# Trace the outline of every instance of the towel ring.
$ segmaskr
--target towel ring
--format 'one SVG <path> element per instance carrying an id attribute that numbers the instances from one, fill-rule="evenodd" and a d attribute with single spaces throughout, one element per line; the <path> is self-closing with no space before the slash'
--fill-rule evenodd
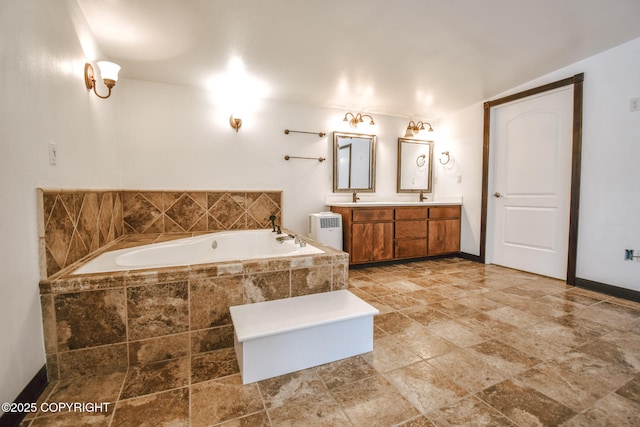
<path id="1" fill-rule="evenodd" d="M 449 163 L 450 161 L 450 155 L 449 151 L 443 151 L 441 157 L 439 158 L 439 162 L 443 165 L 445 165 Z M 446 156 L 446 161 L 443 162 L 443 156 Z"/>

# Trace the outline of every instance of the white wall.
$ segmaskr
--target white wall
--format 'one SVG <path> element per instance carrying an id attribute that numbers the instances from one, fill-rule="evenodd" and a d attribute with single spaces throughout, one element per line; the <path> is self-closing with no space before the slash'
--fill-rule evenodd
<path id="1" fill-rule="evenodd" d="M 45 363 L 39 294 L 38 249 L 35 188 L 39 187 L 92 188 L 120 186 L 116 157 L 114 100 L 100 100 L 84 88 L 83 69 L 85 58 L 76 30 L 78 23 L 70 18 L 76 15 L 65 0 L 0 0 L 0 142 L 2 149 L 0 159 L 0 267 L 2 274 L 0 285 L 0 402 L 12 402 Z M 56 142 L 59 154 L 57 167 L 48 164 L 48 141 Z"/>
<path id="2" fill-rule="evenodd" d="M 461 195 L 463 200 L 461 231 L 461 251 L 470 254 L 479 255 L 482 179 L 482 164 L 483 104 L 476 104 L 438 121 L 437 126 L 438 137 L 434 149 L 434 178 L 437 182 L 435 186 L 436 197 L 444 195 L 446 196 Z M 450 161 L 445 165 L 440 164 L 440 158 L 446 163 L 446 156 L 441 155 L 443 151 L 450 151 Z"/>
<path id="3" fill-rule="evenodd" d="M 402 135 L 409 120 L 375 115 L 376 126 L 362 124 L 356 131 L 341 121 L 346 111 L 278 103 L 265 101 L 257 111 L 240 117 L 244 123 L 237 134 L 229 125 L 229 111 L 220 111 L 211 100 L 211 94 L 205 90 L 133 80 L 123 80 L 119 102 L 122 180 L 124 188 L 179 190 L 183 189 L 206 190 L 283 190 L 283 225 L 296 232 L 306 233 L 309 213 L 328 210 L 324 197 L 332 192 L 333 131 L 342 131 L 377 134 L 377 164 L 376 197 L 395 195 L 396 180 L 397 137 Z M 296 159 L 284 160 L 284 155 L 308 157 L 326 157 L 324 162 Z M 284 129 L 328 133 L 324 136 L 291 133 L 285 136 Z"/>
<path id="4" fill-rule="evenodd" d="M 639 38 L 517 87 L 494 98 L 542 85 L 585 72 L 584 91 L 582 172 L 577 265 L 577 276 L 580 278 L 640 291 L 640 262 L 624 261 L 624 248 L 640 250 L 640 116 L 640 112 L 630 112 L 630 99 L 640 97 L 640 42 Z M 481 178 L 482 146 L 482 105 L 477 105 L 442 120 L 442 127 L 449 129 L 453 155 L 464 156 L 464 167 L 460 164 L 463 177 L 463 196 L 469 223 L 467 233 L 463 225 L 462 251 L 478 254 L 480 240 L 475 238 L 480 223 L 479 186 L 466 187 L 470 177 L 476 185 Z M 441 172 L 438 179 L 442 189 L 450 189 L 452 184 L 441 179 Z"/>

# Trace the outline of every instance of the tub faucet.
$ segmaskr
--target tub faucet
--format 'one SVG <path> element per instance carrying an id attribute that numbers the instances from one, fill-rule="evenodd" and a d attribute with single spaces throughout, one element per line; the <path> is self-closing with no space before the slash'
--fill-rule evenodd
<path id="1" fill-rule="evenodd" d="M 427 198 L 424 194 L 423 190 L 421 190 L 419 196 L 419 201 L 422 202 L 426 200 L 427 200 Z"/>
<path id="2" fill-rule="evenodd" d="M 276 232 L 276 226 L 275 221 L 276 217 L 275 215 L 271 215 L 269 218 L 270 221 L 272 225 L 272 232 Z"/>
<path id="3" fill-rule="evenodd" d="M 357 196 L 357 194 L 355 190 L 354 189 L 352 196 L 352 202 L 354 203 L 358 202 L 356 201 L 361 199 Z"/>
<path id="4" fill-rule="evenodd" d="M 305 247 L 306 245 L 306 241 L 304 240 L 299 236 L 295 236 L 295 238 L 294 243 L 299 245 L 301 247 Z"/>

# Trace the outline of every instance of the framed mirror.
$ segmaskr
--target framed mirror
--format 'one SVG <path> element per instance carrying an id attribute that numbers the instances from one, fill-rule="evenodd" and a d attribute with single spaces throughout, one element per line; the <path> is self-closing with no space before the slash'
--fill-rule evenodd
<path id="1" fill-rule="evenodd" d="M 398 158 L 397 181 L 397 193 L 403 193 L 418 192 L 422 191 L 428 193 L 432 193 L 432 175 L 433 153 L 433 141 L 427 141 L 404 138 L 398 138 Z"/>
<path id="2" fill-rule="evenodd" d="M 376 135 L 371 135 L 340 132 L 334 132 L 334 155 L 333 192 L 375 192 L 375 155 Z"/>

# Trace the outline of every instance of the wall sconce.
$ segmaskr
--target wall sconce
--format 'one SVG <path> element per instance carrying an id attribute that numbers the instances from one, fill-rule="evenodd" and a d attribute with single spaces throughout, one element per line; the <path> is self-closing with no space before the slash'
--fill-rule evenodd
<path id="1" fill-rule="evenodd" d="M 445 165 L 449 163 L 451 159 L 451 157 L 449 151 L 443 151 L 440 156 L 439 161 L 442 165 Z M 444 161 L 442 160 L 445 159 Z M 445 158 L 446 156 L 446 160 Z"/>
<path id="2" fill-rule="evenodd" d="M 348 122 L 351 127 L 353 128 L 357 128 L 358 124 L 363 122 L 363 118 L 368 118 L 369 120 L 369 125 L 375 125 L 375 123 L 371 115 L 358 113 L 354 116 L 353 113 L 349 112 L 345 114 L 343 121 L 344 122 Z"/>
<path id="3" fill-rule="evenodd" d="M 433 132 L 433 128 L 432 127 L 429 123 L 420 121 L 416 123 L 412 120 L 411 120 L 408 125 L 407 130 L 405 136 L 405 138 L 409 138 L 414 136 L 418 134 L 420 131 L 425 130 L 425 125 L 428 126 L 428 130 L 429 132 Z"/>
<path id="4" fill-rule="evenodd" d="M 107 95 L 103 96 L 97 93 L 94 69 L 90 63 L 85 63 L 84 74 L 86 89 L 93 89 L 95 94 L 100 98 L 106 99 L 106 98 L 110 97 L 112 88 L 114 87 L 118 78 L 118 73 L 121 68 L 118 64 L 106 61 L 99 61 L 97 64 L 100 70 L 102 78 L 109 91 Z"/>
<path id="5" fill-rule="evenodd" d="M 238 132 L 240 127 L 242 126 L 242 120 L 239 118 L 234 118 L 232 113 L 231 117 L 230 115 L 229 123 L 230 121 L 230 126 Z"/>

